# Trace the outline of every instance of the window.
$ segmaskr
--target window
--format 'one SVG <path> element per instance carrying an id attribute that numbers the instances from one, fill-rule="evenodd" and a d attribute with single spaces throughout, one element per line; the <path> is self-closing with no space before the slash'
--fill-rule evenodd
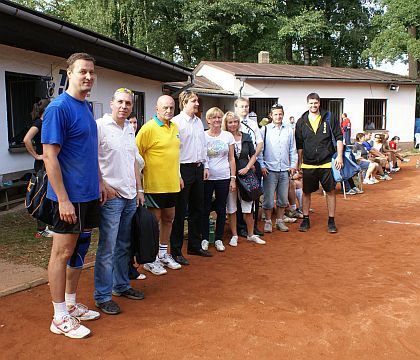
<path id="1" fill-rule="evenodd" d="M 270 112 L 271 108 L 271 106 L 277 102 L 279 100 L 276 98 L 251 98 L 249 99 L 250 103 L 250 110 L 249 108 L 250 113 L 252 112 L 256 113 L 258 118 L 258 122 L 263 118 L 268 116 Z"/>
<path id="2" fill-rule="evenodd" d="M 138 127 L 140 128 L 145 122 L 145 94 L 146 93 L 142 92 L 133 91 L 134 97 L 133 112 L 137 114 L 138 118 Z"/>
<path id="3" fill-rule="evenodd" d="M 343 99 L 323 98 L 322 98 L 320 102 L 320 106 L 322 109 L 330 111 L 332 116 L 332 119 L 339 120 L 337 121 L 341 122 L 341 117 L 343 109 Z"/>
<path id="4" fill-rule="evenodd" d="M 23 139 L 32 122 L 31 113 L 33 108 L 33 104 L 41 99 L 48 97 L 48 92 L 51 79 L 50 77 L 32 75 L 8 72 L 5 73 L 6 91 L 7 112 L 8 134 L 9 148 L 24 147 Z"/>
<path id="5" fill-rule="evenodd" d="M 381 130 L 386 129 L 386 100 L 382 99 L 364 99 L 364 130 L 372 130 L 376 129 Z"/>

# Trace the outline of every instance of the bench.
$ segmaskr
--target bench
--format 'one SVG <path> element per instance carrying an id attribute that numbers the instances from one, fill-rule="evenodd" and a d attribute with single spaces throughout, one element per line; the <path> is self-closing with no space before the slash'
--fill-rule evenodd
<path id="1" fill-rule="evenodd" d="M 25 200 L 26 190 L 28 183 L 25 181 L 18 181 L 13 183 L 10 185 L 0 185 L 0 209 L 6 210 L 10 210 L 10 205 L 23 202 Z"/>

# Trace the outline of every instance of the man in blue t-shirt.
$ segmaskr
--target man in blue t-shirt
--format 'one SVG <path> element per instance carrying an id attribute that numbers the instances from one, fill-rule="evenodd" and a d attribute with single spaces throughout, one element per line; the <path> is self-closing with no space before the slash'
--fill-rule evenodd
<path id="1" fill-rule="evenodd" d="M 89 104 L 86 100 L 86 96 L 92 88 L 95 81 L 94 60 L 90 55 L 83 53 L 75 53 L 67 59 L 68 90 L 53 100 L 46 110 L 44 116 L 42 137 L 44 161 L 49 180 L 47 194 L 47 198 L 53 201 L 52 224 L 54 228 L 53 245 L 48 270 L 51 296 L 54 307 L 54 316 L 50 328 L 53 333 L 62 334 L 71 338 L 83 338 L 89 335 L 91 330 L 80 324 L 79 320 L 93 320 L 100 316 L 98 312 L 90 310 L 85 306 L 76 302 L 76 291 L 82 265 L 90 240 L 90 233 L 84 230 L 99 226 L 99 202 L 107 200 L 99 174 L 97 128 Z"/>

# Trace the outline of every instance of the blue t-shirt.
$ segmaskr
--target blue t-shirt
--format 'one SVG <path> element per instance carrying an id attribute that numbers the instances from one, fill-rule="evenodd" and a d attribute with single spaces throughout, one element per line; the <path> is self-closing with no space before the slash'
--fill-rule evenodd
<path id="1" fill-rule="evenodd" d="M 362 143 L 365 148 L 368 152 L 372 149 L 372 147 L 369 143 L 365 141 L 365 142 Z"/>
<path id="2" fill-rule="evenodd" d="M 52 101 L 47 108 L 44 115 L 41 140 L 43 144 L 58 144 L 60 148 L 58 159 L 61 169 L 64 185 L 71 202 L 86 202 L 100 198 L 99 197 L 98 141 L 96 121 L 95 123 L 88 101 L 81 101 L 76 99 L 65 92 Z M 57 197 L 50 183 L 48 183 L 47 198 L 58 202 Z"/>

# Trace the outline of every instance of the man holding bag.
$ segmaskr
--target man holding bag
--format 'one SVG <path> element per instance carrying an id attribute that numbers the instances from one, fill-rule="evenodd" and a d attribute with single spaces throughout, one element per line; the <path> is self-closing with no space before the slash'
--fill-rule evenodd
<path id="1" fill-rule="evenodd" d="M 320 110 L 320 96 L 316 93 L 312 93 L 307 96 L 307 102 L 309 110 L 305 112 L 297 122 L 295 131 L 296 145 L 298 152 L 298 168 L 303 170 L 303 220 L 298 231 L 305 232 L 310 229 L 309 212 L 311 201 L 311 193 L 317 191 L 320 183 L 325 191 L 329 218 L 328 219 L 328 233 L 337 233 L 337 228 L 334 220 L 336 204 L 335 183 L 331 169 L 334 165 L 339 171 L 343 166 L 343 138 L 339 123 L 336 119 L 332 119 L 330 111 Z M 337 144 L 337 157 L 333 166 L 331 160 L 332 156 L 335 152 L 333 141 L 331 136 L 334 136 Z"/>

